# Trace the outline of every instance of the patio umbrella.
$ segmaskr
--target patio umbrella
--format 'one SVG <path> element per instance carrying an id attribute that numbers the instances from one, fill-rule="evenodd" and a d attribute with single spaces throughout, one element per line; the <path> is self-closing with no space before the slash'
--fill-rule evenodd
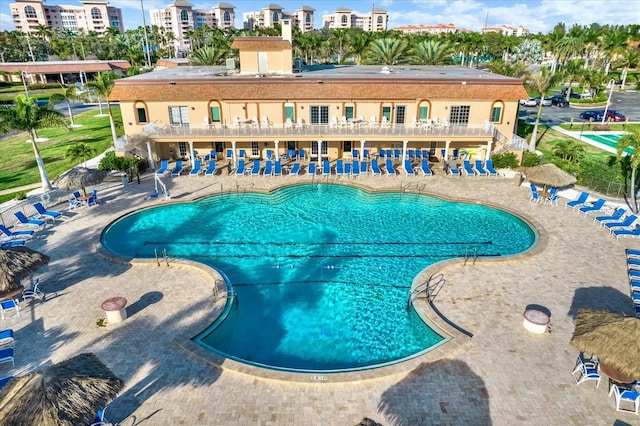
<path id="1" fill-rule="evenodd" d="M 26 277 L 39 267 L 47 264 L 50 260 L 49 256 L 45 255 L 23 246 L 4 249 L 0 249 L 0 292 L 10 292 L 18 288 L 20 280 Z"/>
<path id="2" fill-rule="evenodd" d="M 105 172 L 100 170 L 83 167 L 74 167 L 63 174 L 54 181 L 54 185 L 63 190 L 71 190 L 81 188 L 86 196 L 86 186 L 95 185 L 102 182 L 105 177 Z"/>
<path id="3" fill-rule="evenodd" d="M 541 184 L 545 186 L 565 187 L 576 183 L 576 178 L 570 174 L 561 169 L 553 163 L 546 163 L 538 166 L 525 168 L 524 173 L 529 181 L 537 184 Z"/>
<path id="4" fill-rule="evenodd" d="M 22 376 L 11 379 L 0 392 L 0 418 L 3 424 L 20 425 L 65 426 L 92 424 L 97 412 L 115 398 L 124 385 L 123 381 L 114 375 L 94 354 L 84 353 L 65 361 Z"/>
<path id="5" fill-rule="evenodd" d="M 628 383 L 640 378 L 640 319 L 616 313 L 589 309 L 579 309 L 575 324 L 575 330 L 570 342 L 574 347 L 586 353 L 598 356 L 603 372 L 613 379 L 621 382 Z"/>

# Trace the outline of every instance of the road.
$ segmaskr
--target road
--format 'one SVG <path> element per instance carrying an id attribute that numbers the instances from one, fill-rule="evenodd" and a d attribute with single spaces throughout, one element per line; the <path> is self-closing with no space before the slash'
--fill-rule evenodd
<path id="1" fill-rule="evenodd" d="M 629 120 L 629 122 L 640 122 L 640 92 L 632 91 L 620 92 L 614 91 L 611 97 L 611 103 L 608 109 L 613 109 L 621 111 Z M 569 107 L 561 108 L 554 106 L 551 106 L 542 108 L 541 122 L 548 124 L 557 124 L 571 122 L 572 117 L 575 123 L 581 124 L 584 120 L 579 117 L 579 114 L 590 108 L 581 108 Z M 534 120 L 538 107 L 530 107 L 520 106 L 519 114 L 519 118 L 529 119 Z M 604 109 L 602 108 L 592 108 L 595 109 Z"/>

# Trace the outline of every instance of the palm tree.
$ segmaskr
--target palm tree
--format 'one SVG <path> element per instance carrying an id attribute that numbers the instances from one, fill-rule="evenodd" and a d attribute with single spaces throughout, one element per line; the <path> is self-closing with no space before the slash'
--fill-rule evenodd
<path id="1" fill-rule="evenodd" d="M 631 187 L 631 200 L 626 200 L 627 204 L 634 213 L 638 213 L 639 211 L 636 192 L 636 172 L 640 165 L 640 129 L 636 127 L 633 128 L 629 127 L 624 135 L 617 141 L 617 156 L 620 161 L 623 157 L 627 157 L 629 162 L 629 166 L 631 169 L 631 177 L 630 181 Z"/>
<path id="2" fill-rule="evenodd" d="M 381 39 L 377 39 L 371 42 L 368 49 L 367 54 L 370 63 L 377 64 L 394 65 L 405 61 L 408 44 L 405 39 L 395 38 L 385 38 Z"/>
<path id="3" fill-rule="evenodd" d="M 105 99 L 107 103 L 108 114 L 109 116 L 112 135 L 114 145 L 115 145 L 117 137 L 112 111 L 108 97 L 113 87 L 116 76 L 114 72 L 111 71 L 106 73 L 99 73 L 95 80 L 87 83 L 88 86 L 95 92 L 99 99 Z"/>
<path id="4" fill-rule="evenodd" d="M 71 123 L 71 127 L 79 127 L 82 125 L 75 125 L 72 112 L 70 105 L 70 100 L 75 100 L 81 98 L 76 94 L 76 85 L 71 85 L 67 87 L 61 84 L 61 88 L 60 92 L 54 93 L 49 97 L 49 103 L 53 106 L 57 102 L 62 101 L 66 101 L 69 116 Z"/>
<path id="5" fill-rule="evenodd" d="M 36 140 L 36 129 L 55 127 L 67 127 L 67 123 L 63 120 L 63 115 L 49 104 L 42 106 L 37 106 L 34 99 L 21 94 L 14 98 L 15 107 L 5 106 L 0 106 L 0 133 L 7 133 L 13 131 L 25 131 L 29 133 L 31 137 L 31 142 L 41 179 L 43 190 L 48 191 L 52 190 L 53 188 L 47 174 L 43 159 L 38 148 Z"/>
<path id="6" fill-rule="evenodd" d="M 419 64 L 426 65 L 439 65 L 450 64 L 452 60 L 451 54 L 452 50 L 446 41 L 433 40 L 424 40 L 420 42 L 413 48 L 414 58 Z"/>
<path id="7" fill-rule="evenodd" d="M 204 47 L 193 52 L 190 56 L 190 64 L 195 66 L 204 65 L 210 66 L 217 65 L 221 64 L 225 58 L 228 52 L 226 50 L 220 49 L 213 47 Z"/>
<path id="8" fill-rule="evenodd" d="M 531 75 L 526 84 L 532 89 L 539 93 L 542 99 L 551 85 L 553 84 L 555 75 L 550 73 L 547 69 L 543 69 L 537 74 Z M 529 152 L 536 152 L 537 132 L 543 105 L 540 101 L 529 145 Z"/>
<path id="9" fill-rule="evenodd" d="M 96 152 L 95 148 L 88 144 L 83 143 L 79 143 L 71 146 L 67 149 L 65 153 L 65 157 L 69 158 L 73 161 L 78 161 L 78 165 L 79 164 L 86 161 L 91 158 Z"/>

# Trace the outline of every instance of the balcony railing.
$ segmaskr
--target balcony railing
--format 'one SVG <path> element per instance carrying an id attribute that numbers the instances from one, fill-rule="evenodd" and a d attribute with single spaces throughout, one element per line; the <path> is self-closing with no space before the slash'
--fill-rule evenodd
<path id="1" fill-rule="evenodd" d="M 235 137 L 242 138 L 280 138 L 287 140 L 298 137 L 323 139 L 338 137 L 348 139 L 379 138 L 386 137 L 396 139 L 421 137 L 427 138 L 452 137 L 480 137 L 494 139 L 494 126 L 487 122 L 483 124 L 454 125 L 425 127 L 421 126 L 391 125 L 387 126 L 353 125 L 342 126 L 328 125 L 305 125 L 300 124 L 284 125 L 280 124 L 264 125 L 241 124 L 235 125 L 223 125 L 216 123 L 211 125 L 189 126 L 178 126 L 164 125 L 160 123 L 151 123 L 144 126 L 144 133 L 151 138 L 192 137 L 210 137 L 214 139 Z"/>

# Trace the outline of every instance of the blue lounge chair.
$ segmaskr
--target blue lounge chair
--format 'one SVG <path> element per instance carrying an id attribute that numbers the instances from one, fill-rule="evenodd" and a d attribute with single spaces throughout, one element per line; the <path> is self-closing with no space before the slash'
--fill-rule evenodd
<path id="1" fill-rule="evenodd" d="M 274 176 L 282 176 L 282 165 L 280 160 L 276 160 L 274 164 Z"/>
<path id="2" fill-rule="evenodd" d="M 367 174 L 368 172 L 368 163 L 365 161 L 361 161 L 360 164 L 360 173 L 363 174 Z"/>
<path id="3" fill-rule="evenodd" d="M 296 163 L 293 163 L 291 170 L 289 174 L 295 176 L 299 176 L 300 164 L 299 162 L 294 162 Z"/>
<path id="4" fill-rule="evenodd" d="M 614 235 L 617 239 L 624 236 L 627 237 L 636 237 L 640 236 L 640 227 L 634 227 L 636 228 L 628 229 L 615 229 L 611 231 L 612 235 Z"/>
<path id="5" fill-rule="evenodd" d="M 72 194 L 75 199 L 79 199 L 81 196 L 80 192 L 78 191 L 74 191 L 73 194 Z"/>
<path id="6" fill-rule="evenodd" d="M 53 211 L 49 211 L 39 202 L 38 202 L 33 205 L 37 212 L 35 216 L 36 219 L 42 219 L 46 220 L 50 219 L 55 222 L 56 219 L 61 217 L 63 215 L 59 212 Z"/>
<path id="7" fill-rule="evenodd" d="M 386 160 L 386 151 L 381 149 L 379 152 L 379 158 L 382 160 Z"/>
<path id="8" fill-rule="evenodd" d="M 14 356 L 14 348 L 12 347 L 8 347 L 6 348 L 0 349 L 0 363 L 2 363 L 11 362 L 13 367 L 15 367 Z"/>
<path id="9" fill-rule="evenodd" d="M 549 203 L 552 207 L 558 205 L 558 200 L 559 196 L 557 190 L 555 187 L 550 189 L 550 195 L 546 197 L 544 201 L 545 203 Z"/>
<path id="10" fill-rule="evenodd" d="M 592 204 L 594 205 L 586 205 L 580 208 L 579 211 L 583 213 L 585 216 L 589 213 L 591 212 L 600 211 L 604 205 L 606 201 L 606 200 L 602 199 L 598 199 L 597 201 Z"/>
<path id="11" fill-rule="evenodd" d="M 416 174 L 412 167 L 411 162 L 410 160 L 405 160 L 403 166 L 404 171 L 408 177 L 409 176 L 415 177 L 417 175 Z"/>
<path id="12" fill-rule="evenodd" d="M 231 149 L 227 149 L 225 155 L 225 159 L 229 161 L 233 160 L 233 150 Z"/>
<path id="13" fill-rule="evenodd" d="M 421 160 L 422 158 L 422 154 L 420 149 L 416 149 L 415 152 L 415 156 L 417 160 Z"/>
<path id="14" fill-rule="evenodd" d="M 344 174 L 348 176 L 351 175 L 352 167 L 352 163 L 348 162 L 344 164 Z"/>
<path id="15" fill-rule="evenodd" d="M 627 216 L 621 221 L 604 223 L 603 226 L 611 231 L 615 228 L 623 228 L 632 226 L 635 221 L 639 218 L 635 215 L 632 214 Z"/>
<path id="16" fill-rule="evenodd" d="M 469 160 L 464 160 L 463 163 L 463 168 L 462 170 L 465 175 L 468 176 L 470 175 L 475 176 L 476 172 L 475 171 L 472 167 Z"/>
<path id="17" fill-rule="evenodd" d="M 95 196 L 91 195 L 90 197 L 85 200 L 81 202 L 81 206 L 86 207 L 97 205 L 97 198 L 96 200 Z"/>
<path id="18" fill-rule="evenodd" d="M 492 160 L 487 160 L 485 163 L 485 168 L 489 176 L 498 176 L 498 174 L 496 170 L 494 169 Z"/>
<path id="19" fill-rule="evenodd" d="M 476 174 L 479 176 L 487 176 L 488 174 L 486 170 L 484 168 L 481 160 L 476 160 L 474 169 Z"/>
<path id="20" fill-rule="evenodd" d="M 31 230 L 24 230 L 12 231 L 5 227 L 4 225 L 0 224 L 0 233 L 4 234 L 6 238 L 11 240 L 20 239 L 28 239 L 32 238 L 35 231 Z"/>
<path id="21" fill-rule="evenodd" d="M 529 201 L 535 204 L 538 204 L 542 202 L 543 201 L 541 196 L 539 195 L 537 191 L 531 191 L 530 195 L 530 199 Z"/>
<path id="22" fill-rule="evenodd" d="M 359 151 L 355 149 L 353 150 L 352 151 L 352 159 L 355 160 L 359 160 Z"/>
<path id="23" fill-rule="evenodd" d="M 364 150 L 363 151 L 363 160 L 368 160 L 370 158 L 369 151 L 370 150 L 366 149 Z"/>
<path id="24" fill-rule="evenodd" d="M 351 174 L 354 176 L 359 176 L 360 174 L 360 168 L 359 161 L 355 160 L 356 161 L 352 161 L 352 167 Z"/>
<path id="25" fill-rule="evenodd" d="M 336 169 L 335 167 L 336 175 L 339 176 L 344 175 L 344 164 L 342 159 L 338 159 L 337 161 L 336 159 Z"/>
<path id="26" fill-rule="evenodd" d="M 459 150 L 457 149 L 453 149 L 452 156 L 453 159 L 458 159 L 459 157 Z"/>
<path id="27" fill-rule="evenodd" d="M 431 176 L 434 174 L 433 173 L 429 166 L 429 162 L 427 159 L 423 159 L 421 162 L 420 171 L 422 172 L 423 176 Z"/>
<path id="28" fill-rule="evenodd" d="M 371 169 L 372 173 L 374 176 L 379 175 L 377 176 L 381 175 L 381 171 L 378 164 L 378 160 L 376 159 L 372 159 L 371 162 Z"/>
<path id="29" fill-rule="evenodd" d="M 161 160 L 161 164 L 159 169 L 156 172 L 156 174 L 161 176 L 165 174 L 167 172 L 168 168 L 168 161 L 166 160 Z"/>
<path id="30" fill-rule="evenodd" d="M 273 174 L 273 161 L 269 160 L 268 159 L 265 163 L 265 167 L 262 174 L 264 175 L 262 176 L 272 176 Z M 252 173 L 253 175 L 253 171 L 252 169 Z M 255 161 L 254 164 L 255 166 Z M 259 174 L 259 169 L 258 172 Z"/>
<path id="31" fill-rule="evenodd" d="M 245 160 L 239 160 L 238 163 L 235 173 L 236 176 L 244 176 L 245 174 L 246 165 L 245 164 Z"/>
<path id="32" fill-rule="evenodd" d="M 252 169 L 251 170 L 251 175 L 254 176 L 259 176 L 261 171 L 261 161 L 259 160 L 254 160 Z"/>
<path id="33" fill-rule="evenodd" d="M 24 240 L 11 240 L 7 241 L 4 241 L 0 242 L 0 248 L 23 247 L 22 246 L 28 243 Z"/>
<path id="34" fill-rule="evenodd" d="M 302 160 L 306 159 L 306 153 L 304 149 L 300 149 L 299 152 L 299 159 Z"/>
<path id="35" fill-rule="evenodd" d="M 331 174 L 331 170 L 330 161 L 328 160 L 323 160 L 322 176 L 323 175 L 329 175 Z"/>
<path id="36" fill-rule="evenodd" d="M 13 379 L 14 376 L 5 376 L 7 377 L 0 378 L 0 390 L 12 379 Z"/>
<path id="37" fill-rule="evenodd" d="M 183 165 L 182 160 L 176 160 L 175 166 L 171 171 L 171 176 L 174 177 L 174 176 L 178 177 L 180 176 L 183 169 Z"/>
<path id="38" fill-rule="evenodd" d="M 241 159 L 245 159 L 246 157 L 246 151 L 244 149 L 240 149 L 242 150 L 239 150 L 239 156 L 237 156 Z"/>
<path id="39" fill-rule="evenodd" d="M 448 161 L 447 166 L 448 171 L 450 176 L 460 176 L 460 171 L 458 168 L 457 162 L 452 159 Z"/>
<path id="40" fill-rule="evenodd" d="M 266 151 L 266 160 L 272 160 L 273 154 L 273 150 L 269 149 L 267 150 Z"/>
<path id="41" fill-rule="evenodd" d="M 208 167 L 206 171 L 204 173 L 205 176 L 212 176 L 215 174 L 216 168 L 216 162 L 215 160 L 211 160 L 208 165 Z"/>
<path id="42" fill-rule="evenodd" d="M 626 252 L 627 258 L 640 258 L 640 250 L 630 249 L 626 249 Z"/>
<path id="43" fill-rule="evenodd" d="M 13 347 L 14 345 L 14 333 L 12 329 L 6 329 L 0 331 L 0 347 L 8 347 L 6 346 Z"/>
<path id="44" fill-rule="evenodd" d="M 11 316 L 15 316 L 20 317 L 20 310 L 19 303 L 18 299 L 8 299 L 0 302 L 0 316 L 3 321 L 7 315 L 11 314 Z"/>
<path id="45" fill-rule="evenodd" d="M 603 224 L 610 221 L 616 221 L 620 219 L 625 214 L 626 210 L 625 208 L 619 208 L 611 215 L 606 215 L 596 216 L 593 221 L 599 222 L 597 223 Z"/>
<path id="46" fill-rule="evenodd" d="M 386 149 L 388 150 L 385 150 L 386 155 L 386 159 L 393 159 L 393 157 L 392 150 L 390 149 Z"/>
<path id="47" fill-rule="evenodd" d="M 577 199 L 570 201 L 568 201 L 565 205 L 565 207 L 570 207 L 574 209 L 574 211 L 577 206 L 580 206 L 584 204 L 587 200 L 589 196 L 590 195 L 586 192 L 581 192 Z"/>
<path id="48" fill-rule="evenodd" d="M 199 160 L 195 160 L 194 162 L 194 166 L 190 172 L 189 171 L 189 176 L 197 176 L 200 174 L 201 168 L 201 161 Z"/>
<path id="49" fill-rule="evenodd" d="M 309 175 L 315 175 L 317 172 L 316 167 L 316 163 L 310 163 L 308 164 L 307 173 Z"/>
<path id="50" fill-rule="evenodd" d="M 415 150 L 413 149 L 408 149 L 407 151 L 407 155 L 410 160 L 412 160 L 416 159 L 415 152 Z"/>
<path id="51" fill-rule="evenodd" d="M 32 226 L 40 228 L 40 227 L 44 227 L 46 225 L 46 221 L 38 219 L 28 219 L 21 211 L 17 211 L 13 213 L 18 220 L 18 222 L 16 222 L 16 226 Z"/>
<path id="52" fill-rule="evenodd" d="M 422 158 L 425 159 L 429 159 L 430 156 L 429 151 L 428 149 L 423 149 L 421 150 L 422 154 Z"/>
<path id="53" fill-rule="evenodd" d="M 393 163 L 391 159 L 387 159 L 386 162 L 386 175 L 388 176 L 392 176 L 390 175 L 396 176 L 397 174 L 393 166 Z"/>

